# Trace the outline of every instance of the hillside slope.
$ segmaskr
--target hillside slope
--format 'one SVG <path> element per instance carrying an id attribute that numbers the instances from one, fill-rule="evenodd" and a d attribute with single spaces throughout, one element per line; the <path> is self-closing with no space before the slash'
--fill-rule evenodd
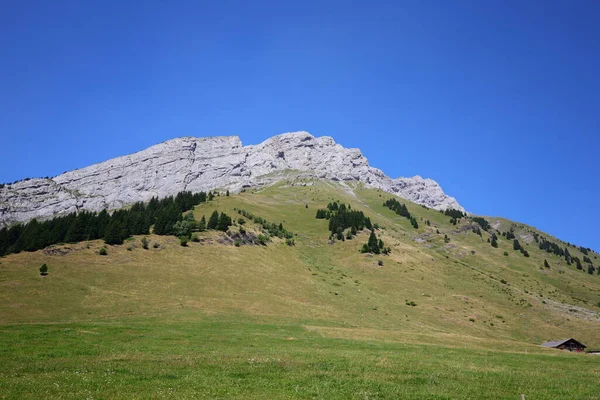
<path id="1" fill-rule="evenodd" d="M 600 347 L 600 276 L 567 264 L 563 258 L 539 249 L 536 236 L 569 246 L 528 226 L 497 218 L 487 218 L 493 228 L 479 235 L 473 231 L 478 225 L 466 217 L 452 225 L 449 215 L 398 198 L 418 221 L 418 230 L 382 203 L 393 196 L 381 190 L 289 174 L 289 178 L 274 185 L 229 196 L 222 195 L 193 209 L 196 220 L 216 210 L 239 217 L 237 210 L 245 210 L 272 222 L 280 223 L 296 234 L 294 247 L 275 237 L 267 246 L 241 244 L 238 248 L 225 233 L 210 232 L 200 233 L 200 242 L 181 247 L 176 237 L 149 235 L 151 247 L 144 251 L 137 236 L 120 246 L 109 246 L 107 256 L 97 255 L 103 244 L 99 241 L 60 245 L 32 253 L 11 254 L 0 259 L 0 320 L 2 324 L 83 322 L 146 318 L 195 319 L 210 315 L 293 323 L 326 336 L 481 348 L 539 351 L 536 345 L 547 340 L 574 336 L 591 347 Z M 360 254 L 360 249 L 369 238 L 366 229 L 351 240 L 330 241 L 327 220 L 315 219 L 316 211 L 336 200 L 364 213 L 381 228 L 375 232 L 391 249 L 391 255 Z M 498 234 L 497 249 L 489 244 L 490 233 L 512 229 L 529 256 L 513 249 L 513 242 Z M 50 275 L 41 278 L 37 267 L 47 262 Z M 260 233 L 260 227 L 248 220 L 244 229 Z M 584 258 L 579 248 L 570 246 L 572 257 Z M 587 253 L 596 266 L 600 265 L 597 253 Z M 237 223 L 230 229 L 235 232 L 241 226 Z"/>

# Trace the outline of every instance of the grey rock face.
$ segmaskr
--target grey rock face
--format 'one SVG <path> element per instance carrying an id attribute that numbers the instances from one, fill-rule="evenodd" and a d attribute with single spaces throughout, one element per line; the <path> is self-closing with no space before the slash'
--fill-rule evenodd
<path id="1" fill-rule="evenodd" d="M 285 178 L 285 171 L 294 170 L 303 171 L 311 176 L 343 182 L 361 182 L 370 187 L 378 188 L 406 199 L 436 209 L 452 208 L 464 210 L 455 199 L 446 195 L 435 181 L 419 177 L 390 179 L 380 170 L 369 166 L 368 162 L 358 149 L 346 149 L 329 137 L 316 138 L 306 132 L 295 132 L 275 136 L 258 145 L 243 146 L 238 137 L 178 138 L 164 142 L 134 154 L 116 158 L 78 170 L 71 171 L 50 179 L 33 179 L 6 186 L 0 189 L 0 226 L 27 221 L 34 218 L 44 219 L 80 210 L 99 211 L 103 209 L 114 209 L 139 201 L 147 201 L 154 196 L 163 197 L 185 190 L 195 191 L 206 191 L 218 188 L 236 191 L 246 187 L 272 184 Z"/>

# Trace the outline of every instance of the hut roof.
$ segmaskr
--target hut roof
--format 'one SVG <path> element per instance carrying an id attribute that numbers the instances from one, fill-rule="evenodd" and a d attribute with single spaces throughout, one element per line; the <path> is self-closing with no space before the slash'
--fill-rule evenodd
<path id="1" fill-rule="evenodd" d="M 545 342 L 541 346 L 545 347 L 554 348 L 564 344 L 572 340 L 576 342 L 585 348 L 586 346 L 580 342 L 573 338 L 567 338 L 562 340 Z"/>

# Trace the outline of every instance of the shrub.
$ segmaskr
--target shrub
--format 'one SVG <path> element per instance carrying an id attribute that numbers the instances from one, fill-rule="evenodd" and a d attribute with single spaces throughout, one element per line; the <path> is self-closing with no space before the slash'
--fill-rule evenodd
<path id="1" fill-rule="evenodd" d="M 239 240 L 235 240 L 234 245 L 236 247 L 240 247 L 241 243 L 241 241 Z"/>
<path id="2" fill-rule="evenodd" d="M 48 274 L 48 268 L 46 264 L 45 263 L 41 265 L 39 269 L 40 273 L 40 275 L 45 276 Z"/>
<path id="3" fill-rule="evenodd" d="M 417 306 L 417 303 L 413 301 L 410 301 L 406 300 L 405 303 L 406 305 L 414 307 Z"/>
<path id="4" fill-rule="evenodd" d="M 591 265 L 589 265 L 587 270 L 590 275 L 593 275 L 595 271 L 595 270 L 594 266 L 590 264 Z"/>
<path id="5" fill-rule="evenodd" d="M 154 243 L 153 245 L 153 249 L 154 248 L 156 249 L 160 247 L 159 243 Z"/>
<path id="6" fill-rule="evenodd" d="M 106 247 L 102 247 L 99 251 L 99 255 L 106 256 L 107 254 L 107 249 Z"/>
<path id="7" fill-rule="evenodd" d="M 293 238 L 289 238 L 287 239 L 286 240 L 286 244 L 289 246 L 295 246 L 295 240 Z"/>
<path id="8" fill-rule="evenodd" d="M 378 260 L 378 266 L 383 266 L 383 260 Z"/>
<path id="9" fill-rule="evenodd" d="M 142 245 L 143 249 L 146 249 L 147 250 L 149 246 L 149 242 L 147 238 L 145 237 L 144 236 L 141 240 Z"/>
<path id="10" fill-rule="evenodd" d="M 200 242 L 199 236 L 197 234 L 193 234 L 191 238 L 191 241 L 194 242 Z"/>
<path id="11" fill-rule="evenodd" d="M 127 249 L 127 251 L 131 251 L 134 249 L 130 246 L 128 246 Z"/>
<path id="12" fill-rule="evenodd" d="M 504 254 L 504 256 L 508 256 L 509 254 L 509 253 L 505 251 Z"/>
<path id="13" fill-rule="evenodd" d="M 183 247 L 187 247 L 189 238 L 187 237 L 181 237 L 179 238 L 180 242 L 180 245 Z"/>
<path id="14" fill-rule="evenodd" d="M 188 220 L 182 220 L 184 221 L 179 221 L 174 224 L 173 227 L 173 231 L 174 235 L 180 237 L 184 236 L 188 236 L 189 237 L 192 231 L 192 227 L 193 223 L 192 223 Z"/>
<path id="15" fill-rule="evenodd" d="M 257 239 L 260 245 L 262 245 L 266 246 L 269 241 L 270 241 L 270 237 L 269 236 L 264 234 L 260 234 Z"/>

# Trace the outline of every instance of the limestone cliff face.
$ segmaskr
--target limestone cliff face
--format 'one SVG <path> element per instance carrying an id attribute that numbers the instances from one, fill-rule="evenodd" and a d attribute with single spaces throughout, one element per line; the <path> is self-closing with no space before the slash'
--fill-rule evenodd
<path id="1" fill-rule="evenodd" d="M 435 181 L 419 177 L 390 179 L 380 170 L 369 166 L 368 162 L 358 149 L 346 149 L 329 137 L 316 138 L 306 132 L 295 132 L 275 136 L 258 145 L 243 146 L 238 136 L 200 138 L 186 137 L 170 140 L 133 154 L 116 158 L 78 170 L 68 172 L 50 179 L 33 179 L 6 186 L 0 189 L 0 226 L 27 221 L 33 218 L 43 219 L 80 210 L 99 211 L 103 209 L 115 209 L 137 201 L 148 201 L 152 196 L 164 197 L 184 190 L 197 191 L 206 191 L 218 188 L 236 191 L 244 187 L 272 184 L 285 178 L 285 171 L 294 170 L 304 171 L 309 175 L 330 180 L 361 182 L 368 186 L 378 188 L 431 208 L 440 209 L 452 208 L 464 210 L 455 199 L 446 195 Z"/>

